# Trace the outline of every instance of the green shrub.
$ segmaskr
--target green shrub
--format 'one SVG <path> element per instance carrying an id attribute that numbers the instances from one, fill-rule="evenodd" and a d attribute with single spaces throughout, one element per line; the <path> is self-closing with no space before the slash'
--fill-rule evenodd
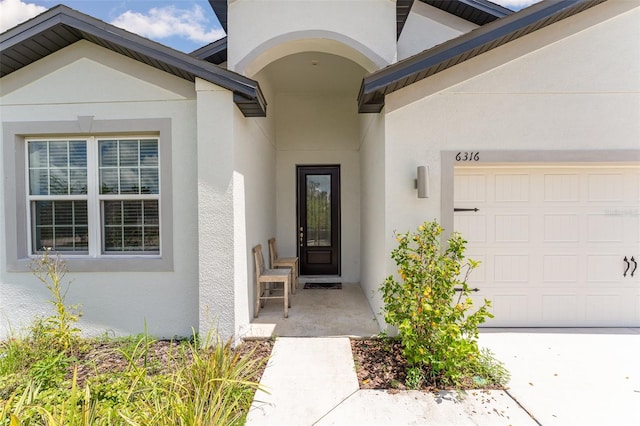
<path id="1" fill-rule="evenodd" d="M 399 280 L 390 275 L 381 287 L 384 304 L 386 322 L 398 328 L 404 354 L 410 367 L 421 369 L 427 377 L 438 383 L 455 385 L 477 369 L 481 358 L 477 342 L 479 325 L 492 315 L 488 310 L 490 303 L 485 299 L 483 306 L 474 311 L 467 280 L 470 273 L 479 263 L 464 257 L 465 241 L 459 234 L 454 234 L 450 239 L 446 248 L 441 247 L 440 236 L 443 230 L 435 221 L 420 225 L 416 233 L 397 234 L 398 247 L 392 251 L 391 256 L 398 266 Z M 413 372 L 411 385 L 415 386 L 420 374 Z"/>

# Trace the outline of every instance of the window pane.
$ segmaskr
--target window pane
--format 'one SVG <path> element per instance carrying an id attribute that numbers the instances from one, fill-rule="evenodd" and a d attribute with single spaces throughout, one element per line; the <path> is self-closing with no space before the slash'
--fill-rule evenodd
<path id="1" fill-rule="evenodd" d="M 138 146 L 139 140 L 124 140 L 119 142 L 119 152 L 120 164 L 118 164 L 122 167 L 133 166 L 139 166 Z"/>
<path id="2" fill-rule="evenodd" d="M 143 140 L 115 140 L 99 141 L 100 163 L 101 194 L 113 193 L 120 194 L 159 194 L 158 155 L 158 141 L 154 139 L 145 139 Z"/>
<path id="3" fill-rule="evenodd" d="M 159 224 L 158 202 L 156 201 L 146 200 L 148 201 L 144 201 L 144 223 L 148 225 L 150 224 L 157 225 Z"/>
<path id="4" fill-rule="evenodd" d="M 159 194 L 158 169 L 140 169 L 141 177 L 141 181 L 142 185 L 141 189 L 141 193 L 146 194 Z"/>
<path id="5" fill-rule="evenodd" d="M 50 169 L 50 195 L 64 195 L 69 194 L 69 188 L 68 169 Z"/>
<path id="6" fill-rule="evenodd" d="M 118 252 L 140 251 L 159 253 L 159 235 L 158 200 L 132 200 L 122 201 L 104 200 L 103 209 L 104 214 L 103 223 L 105 238 L 104 248 L 105 252 Z"/>
<path id="7" fill-rule="evenodd" d="M 77 140 L 75 141 L 28 141 L 29 159 L 29 195 L 54 195 L 87 194 L 87 164 L 86 141 Z"/>
<path id="8" fill-rule="evenodd" d="M 86 169 L 87 165 L 87 156 L 86 145 L 85 141 L 69 141 L 69 163 L 70 167 Z"/>
<path id="9" fill-rule="evenodd" d="M 123 211 L 123 224 L 127 225 L 134 224 L 142 224 L 142 201 L 126 201 L 122 203 Z"/>
<path id="10" fill-rule="evenodd" d="M 70 183 L 69 194 L 87 194 L 87 173 L 86 169 L 70 169 Z"/>
<path id="11" fill-rule="evenodd" d="M 118 182 L 118 174 L 117 169 L 100 169 L 100 194 L 106 194 L 119 193 Z"/>
<path id="12" fill-rule="evenodd" d="M 120 169 L 120 193 L 132 193 L 139 194 L 139 182 L 138 169 L 128 168 Z"/>
<path id="13" fill-rule="evenodd" d="M 49 193 L 48 185 L 49 175 L 47 169 L 33 169 L 29 171 L 30 179 L 30 195 L 48 195 Z"/>
<path id="14" fill-rule="evenodd" d="M 157 140 L 152 139 L 150 140 L 140 140 L 140 165 L 144 167 L 154 166 L 157 167 L 158 165 L 158 145 Z"/>
<path id="15" fill-rule="evenodd" d="M 34 213 L 33 228 L 33 248 L 34 252 L 40 251 L 46 247 L 56 251 L 86 252 L 88 247 L 87 201 L 82 200 L 72 201 L 34 201 L 31 208 Z"/>
<path id="16" fill-rule="evenodd" d="M 65 168 L 68 167 L 68 141 L 49 141 L 49 166 Z"/>
<path id="17" fill-rule="evenodd" d="M 117 141 L 113 140 L 102 140 L 99 144 L 99 157 L 100 155 L 99 163 L 100 167 L 118 167 L 117 154 Z"/>
<path id="18" fill-rule="evenodd" d="M 47 168 L 49 163 L 48 156 L 48 143 L 45 141 L 41 142 L 29 142 L 29 167 L 31 168 L 42 167 Z"/>
<path id="19" fill-rule="evenodd" d="M 144 242 L 145 250 L 152 251 L 159 251 L 159 229 L 156 225 L 155 227 L 144 227 Z"/>
<path id="20" fill-rule="evenodd" d="M 306 188 L 306 202 L 307 246 L 331 246 L 331 175 L 307 175 Z"/>
<path id="21" fill-rule="evenodd" d="M 110 251 L 122 251 L 123 244 L 122 241 L 122 227 L 105 227 L 105 251 L 109 252 Z"/>

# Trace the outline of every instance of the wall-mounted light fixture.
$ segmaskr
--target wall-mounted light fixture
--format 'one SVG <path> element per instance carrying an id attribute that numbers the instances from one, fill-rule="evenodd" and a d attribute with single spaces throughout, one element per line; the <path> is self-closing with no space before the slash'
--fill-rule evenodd
<path id="1" fill-rule="evenodd" d="M 417 194 L 418 198 L 429 198 L 429 175 L 428 170 L 429 172 L 428 166 L 417 166 L 417 178 L 415 182 L 415 186 L 417 190 Z"/>

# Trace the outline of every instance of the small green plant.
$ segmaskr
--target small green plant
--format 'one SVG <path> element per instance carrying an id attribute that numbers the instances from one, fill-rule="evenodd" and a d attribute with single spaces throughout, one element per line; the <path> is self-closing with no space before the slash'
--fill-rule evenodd
<path id="1" fill-rule="evenodd" d="M 490 303 L 485 299 L 484 305 L 474 311 L 467 280 L 471 272 L 479 263 L 465 258 L 464 253 L 466 241 L 458 234 L 453 234 L 446 248 L 442 248 L 440 239 L 443 229 L 435 221 L 422 224 L 415 233 L 397 234 L 398 247 L 392 251 L 391 256 L 398 266 L 399 279 L 389 275 L 381 287 L 383 297 L 386 323 L 397 327 L 405 356 L 410 367 L 421 371 L 425 376 L 443 384 L 457 384 L 479 365 L 480 353 L 477 343 L 479 325 L 492 315 L 488 310 Z M 412 386 L 416 386 L 421 375 L 415 371 L 410 378 Z"/>
<path id="2" fill-rule="evenodd" d="M 416 367 L 412 367 L 407 370 L 407 374 L 405 384 L 407 388 L 413 390 L 417 390 L 421 389 L 425 381 L 425 375 L 423 369 Z"/>
<path id="3" fill-rule="evenodd" d="M 46 286 L 53 298 L 50 302 L 55 307 L 55 314 L 35 322 L 31 329 L 33 338 L 37 342 L 42 340 L 47 345 L 52 345 L 54 350 L 67 351 L 77 342 L 80 329 L 75 326 L 81 314 L 77 305 L 65 305 L 65 299 L 70 283 L 64 289 L 62 282 L 68 271 L 64 260 L 58 255 L 52 254 L 51 249 L 46 248 L 38 258 L 32 263 L 32 270 L 35 276 Z"/>

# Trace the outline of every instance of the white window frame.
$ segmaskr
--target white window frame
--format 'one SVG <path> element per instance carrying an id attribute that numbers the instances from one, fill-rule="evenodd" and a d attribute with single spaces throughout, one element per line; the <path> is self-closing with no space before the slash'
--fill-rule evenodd
<path id="1" fill-rule="evenodd" d="M 33 247 L 34 215 L 32 201 L 49 200 L 53 201 L 78 200 L 87 200 L 88 230 L 88 253 L 63 252 L 65 257 L 94 259 L 99 258 L 137 258 L 158 259 L 163 257 L 162 196 L 162 176 L 161 141 L 159 135 L 140 135 L 132 134 L 127 136 L 119 135 L 110 136 L 76 135 L 48 137 L 27 137 L 24 144 L 25 156 L 25 189 L 27 216 L 27 239 L 28 257 L 33 258 L 38 256 L 38 248 Z M 100 194 L 99 187 L 100 183 L 99 174 L 100 169 L 99 160 L 99 141 L 104 140 L 142 140 L 154 139 L 157 141 L 158 157 L 158 192 L 154 194 Z M 82 140 L 86 142 L 87 162 L 87 194 L 55 195 L 30 195 L 29 152 L 29 144 L 33 142 L 54 141 L 67 141 L 69 140 Z M 108 252 L 104 251 L 104 215 L 102 202 L 110 200 L 158 200 L 158 208 L 159 248 L 158 252 L 138 251 Z"/>

